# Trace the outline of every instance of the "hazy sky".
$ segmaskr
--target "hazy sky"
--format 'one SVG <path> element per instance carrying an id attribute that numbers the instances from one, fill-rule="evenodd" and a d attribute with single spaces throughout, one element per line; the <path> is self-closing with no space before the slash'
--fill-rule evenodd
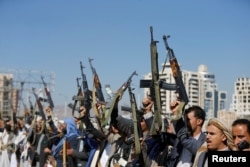
<path id="1" fill-rule="evenodd" d="M 139 87 L 139 81 L 143 76 L 151 71 L 149 45 L 150 47 L 150 34 L 149 27 L 153 26 L 155 40 L 158 40 L 159 64 L 163 63 L 166 56 L 166 52 L 162 38 L 163 34 L 170 35 L 169 44 L 173 49 L 182 69 L 192 71 L 197 71 L 199 65 L 204 64 L 208 67 L 208 71 L 215 74 L 219 90 L 228 91 L 228 103 L 231 102 L 234 84 L 238 77 L 250 77 L 249 63 L 250 59 L 250 2 L 246 0 L 211 0 L 203 1 L 193 0 L 187 1 L 153 0 L 128 0 L 124 1 L 112 0 L 100 1 L 94 0 L 90 1 L 42 0 L 38 1 L 30 0 L 16 1 L 0 0 L 0 67 L 1 71 L 12 69 L 32 71 L 51 72 L 55 73 L 55 87 L 52 96 L 56 105 L 72 101 L 72 96 L 77 93 L 76 78 L 81 77 L 80 68 L 80 61 L 87 67 L 83 71 L 87 74 L 88 86 L 92 88 L 92 75 L 88 60 L 88 57 L 94 58 L 93 64 L 99 75 L 102 85 L 110 84 L 114 92 L 125 81 L 135 69 L 139 75 L 133 78 L 134 93 L 138 94 L 142 91 Z M 27 82 L 32 81 L 25 76 L 18 79 Z M 125 99 L 124 103 L 129 104 L 129 100 Z M 50 78 L 44 78 L 47 82 Z"/>

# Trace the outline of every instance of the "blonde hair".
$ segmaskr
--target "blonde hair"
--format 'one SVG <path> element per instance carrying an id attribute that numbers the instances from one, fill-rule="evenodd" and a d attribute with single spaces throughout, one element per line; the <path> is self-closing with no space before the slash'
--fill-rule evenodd
<path id="1" fill-rule="evenodd" d="M 237 151 L 237 147 L 235 145 L 233 141 L 233 137 L 232 135 L 230 126 L 227 126 L 227 124 L 220 120 L 216 118 L 213 118 L 208 121 L 207 126 L 213 125 L 214 126 L 221 130 L 221 131 L 226 137 L 226 142 L 229 149 L 233 151 Z M 207 152 L 208 151 L 207 147 L 207 143 L 205 142 L 197 151 L 194 162 L 192 167 L 197 167 L 199 158 L 200 156 L 203 152 Z"/>
<path id="2" fill-rule="evenodd" d="M 214 119 L 210 119 L 207 125 L 208 126 L 212 125 L 216 127 L 221 130 L 221 131 L 226 137 L 227 146 L 228 146 L 230 150 L 236 151 L 237 149 L 235 148 L 237 148 L 234 143 L 233 138 L 231 131 L 231 128 L 225 124 L 225 123 L 220 120 L 216 118 L 212 118 Z"/>

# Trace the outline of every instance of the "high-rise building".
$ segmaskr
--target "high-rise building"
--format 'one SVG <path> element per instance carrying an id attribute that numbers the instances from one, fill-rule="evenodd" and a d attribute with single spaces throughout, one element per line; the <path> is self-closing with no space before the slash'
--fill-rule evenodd
<path id="1" fill-rule="evenodd" d="M 232 112 L 233 111 L 237 113 L 236 114 L 240 117 L 250 117 L 250 78 L 245 77 L 241 77 L 240 79 L 239 77 L 235 83 L 234 88 L 234 92 L 232 98 L 232 103 L 230 107 Z"/>
<path id="2" fill-rule="evenodd" d="M 12 111 L 16 108 L 17 104 L 17 96 L 18 92 L 13 88 L 13 75 L 11 74 L 0 74 L 0 114 L 1 118 L 10 118 L 11 116 Z"/>
<path id="3" fill-rule="evenodd" d="M 227 92 L 218 90 L 214 74 L 210 73 L 205 65 L 200 65 L 197 72 L 182 70 L 182 76 L 183 82 L 185 86 L 187 94 L 189 98 L 189 102 L 187 106 L 200 105 L 207 113 L 207 119 L 211 118 L 216 117 L 219 110 L 225 110 L 225 103 L 227 99 Z M 176 96 L 175 91 L 165 90 L 161 89 L 161 96 L 162 112 L 168 115 L 172 112 L 169 111 L 171 101 L 176 100 Z M 159 72 L 159 78 L 167 83 L 171 84 L 175 84 L 175 81 L 172 75 L 172 71 L 169 63 L 166 63 L 163 71 Z M 145 75 L 145 79 L 153 79 L 150 72 L 149 74 Z M 150 93 L 148 88 L 144 88 L 144 96 Z"/>

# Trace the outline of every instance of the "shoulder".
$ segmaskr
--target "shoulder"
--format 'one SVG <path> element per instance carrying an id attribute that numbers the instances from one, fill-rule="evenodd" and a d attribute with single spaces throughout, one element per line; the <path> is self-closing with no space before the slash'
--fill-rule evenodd
<path id="1" fill-rule="evenodd" d="M 199 136 L 198 140 L 202 140 L 206 139 L 206 133 L 205 132 L 201 132 L 200 136 Z"/>

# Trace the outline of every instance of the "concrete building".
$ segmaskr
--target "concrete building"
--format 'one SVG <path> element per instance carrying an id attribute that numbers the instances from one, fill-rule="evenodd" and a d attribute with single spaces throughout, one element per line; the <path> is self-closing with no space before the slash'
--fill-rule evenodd
<path id="1" fill-rule="evenodd" d="M 13 75 L 11 74 L 0 74 L 0 114 L 1 118 L 10 118 L 12 114 L 11 114 L 17 107 L 18 91 L 16 91 L 13 87 Z"/>
<path id="2" fill-rule="evenodd" d="M 221 120 L 225 123 L 226 123 L 230 128 L 234 120 L 237 120 L 235 119 L 239 118 L 237 114 L 235 112 L 231 111 L 218 111 L 218 115 L 217 118 Z"/>
<path id="3" fill-rule="evenodd" d="M 238 78 L 234 85 L 234 92 L 232 96 L 232 103 L 230 106 L 230 110 L 235 112 L 239 117 L 246 118 L 246 117 L 250 118 L 250 78 L 244 77 L 240 77 L 242 78 Z"/>
<path id="4" fill-rule="evenodd" d="M 206 111 L 207 115 L 207 119 L 212 118 L 217 116 L 219 110 L 225 110 L 225 103 L 227 99 L 227 92 L 218 90 L 214 74 L 210 73 L 205 65 L 199 65 L 197 72 L 192 71 L 182 70 L 182 78 L 189 98 L 189 102 L 186 107 L 190 106 L 197 105 L 201 106 Z M 175 91 L 165 90 L 161 89 L 162 112 L 167 115 L 171 113 L 169 110 L 170 103 L 175 100 L 176 100 L 176 96 Z M 164 66 L 164 70 L 159 72 L 159 78 L 170 84 L 175 84 L 175 81 L 172 75 L 172 71 L 169 62 Z M 152 77 L 151 73 L 149 73 L 143 78 L 149 80 L 153 78 Z M 150 93 L 150 90 L 146 87 L 143 94 L 146 95 Z"/>

